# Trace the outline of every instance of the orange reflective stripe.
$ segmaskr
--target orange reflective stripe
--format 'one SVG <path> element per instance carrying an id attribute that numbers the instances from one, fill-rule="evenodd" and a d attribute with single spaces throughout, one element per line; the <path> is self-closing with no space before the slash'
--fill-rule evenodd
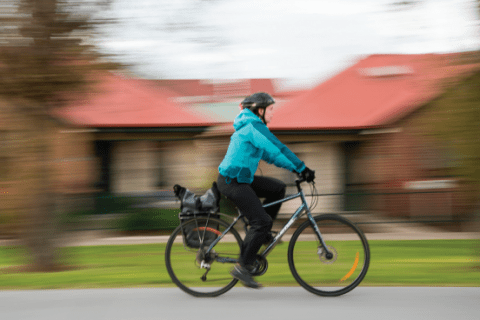
<path id="1" fill-rule="evenodd" d="M 358 265 L 359 261 L 359 252 L 357 252 L 356 255 L 355 261 L 353 266 L 351 270 L 340 280 L 343 281 L 344 281 L 348 279 L 354 272 Z"/>
<path id="2" fill-rule="evenodd" d="M 199 227 L 201 228 L 196 229 L 198 228 L 193 229 L 193 231 L 197 231 L 198 229 L 202 231 L 206 230 L 210 232 L 215 233 L 217 235 L 221 235 L 222 233 L 216 229 L 209 227 Z"/>

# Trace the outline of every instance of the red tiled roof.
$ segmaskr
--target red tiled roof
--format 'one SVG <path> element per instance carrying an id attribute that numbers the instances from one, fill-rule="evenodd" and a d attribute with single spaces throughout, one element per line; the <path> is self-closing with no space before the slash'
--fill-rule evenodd
<path id="1" fill-rule="evenodd" d="M 474 65 L 460 65 L 455 62 L 459 54 L 426 54 L 424 55 L 373 55 L 364 59 L 313 89 L 290 100 L 278 108 L 269 127 L 273 130 L 311 130 L 334 129 L 357 129 L 384 126 L 394 122 L 441 94 L 445 89 L 445 81 L 479 69 Z"/>
<path id="2" fill-rule="evenodd" d="M 164 87 L 160 89 L 142 80 L 130 79 L 121 76 L 107 75 L 99 78 L 99 82 L 96 88 L 96 92 L 92 92 L 83 98 L 55 113 L 59 116 L 75 124 L 90 127 L 177 127 L 200 126 L 209 126 L 214 124 L 213 120 L 190 113 L 176 103 L 172 102 L 171 98 L 178 95 Z"/>

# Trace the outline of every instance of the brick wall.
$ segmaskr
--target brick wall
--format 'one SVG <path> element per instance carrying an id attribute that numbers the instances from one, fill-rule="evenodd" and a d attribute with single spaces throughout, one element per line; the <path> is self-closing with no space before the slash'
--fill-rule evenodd
<path id="1" fill-rule="evenodd" d="M 371 178 L 368 182 L 366 187 L 371 195 L 370 210 L 381 212 L 390 216 L 411 218 L 434 217 L 450 218 L 458 215 L 463 206 L 461 198 L 461 185 L 453 188 L 427 188 L 418 190 L 405 187 L 412 181 L 432 181 L 450 179 L 447 175 L 447 168 L 444 159 L 445 155 L 441 154 L 434 139 L 430 138 L 422 125 L 431 115 L 428 108 L 424 108 L 397 123 L 391 133 L 387 133 L 369 136 L 367 140 L 363 142 L 362 156 L 369 159 L 370 173 Z"/>

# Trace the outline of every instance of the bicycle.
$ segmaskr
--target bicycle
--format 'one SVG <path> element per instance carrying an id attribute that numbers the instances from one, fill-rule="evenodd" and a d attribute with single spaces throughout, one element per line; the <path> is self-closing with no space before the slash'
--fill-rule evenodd
<path id="1" fill-rule="evenodd" d="M 316 192 L 309 208 L 305 194 L 301 186 L 304 180 L 300 178 L 295 181 L 298 192 L 277 201 L 264 205 L 266 207 L 292 200 L 300 197 L 302 203 L 280 231 L 275 236 L 265 249 L 258 254 L 252 276 L 261 276 L 268 270 L 267 257 L 290 227 L 306 212 L 307 220 L 299 226 L 290 239 L 288 249 L 288 262 L 291 273 L 297 282 L 309 292 L 322 296 L 337 296 L 345 294 L 359 285 L 368 271 L 370 259 L 370 251 L 367 239 L 361 230 L 349 220 L 337 214 L 325 214 L 313 216 L 311 212 L 319 197 L 312 182 L 312 192 Z M 165 256 L 167 270 L 173 282 L 183 291 L 197 297 L 215 297 L 225 293 L 235 286 L 238 281 L 230 276 L 229 271 L 238 260 L 243 241 L 239 233 L 234 227 L 240 221 L 245 222 L 244 231 L 248 231 L 248 222 L 239 210 L 239 215 L 234 218 L 221 213 L 214 217 L 210 215 L 196 217 L 179 225 L 172 233 L 166 245 Z M 233 218 L 232 223 L 227 223 L 221 216 Z M 190 233 L 188 240 L 184 230 L 188 229 Z M 188 242 L 192 238 L 196 240 L 194 245 Z"/>

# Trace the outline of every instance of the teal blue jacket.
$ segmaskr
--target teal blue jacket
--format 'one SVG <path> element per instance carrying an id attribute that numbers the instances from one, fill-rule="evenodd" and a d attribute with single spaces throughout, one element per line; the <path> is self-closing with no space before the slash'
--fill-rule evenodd
<path id="1" fill-rule="evenodd" d="M 292 171 L 299 173 L 305 169 L 305 165 L 301 160 L 273 135 L 261 119 L 248 109 L 243 109 L 235 119 L 233 126 L 235 131 L 231 138 L 227 152 L 219 167 L 219 173 L 228 179 L 232 179 L 236 178 L 239 183 L 252 183 L 256 171 L 260 160 L 263 160 L 270 164 Z"/>

